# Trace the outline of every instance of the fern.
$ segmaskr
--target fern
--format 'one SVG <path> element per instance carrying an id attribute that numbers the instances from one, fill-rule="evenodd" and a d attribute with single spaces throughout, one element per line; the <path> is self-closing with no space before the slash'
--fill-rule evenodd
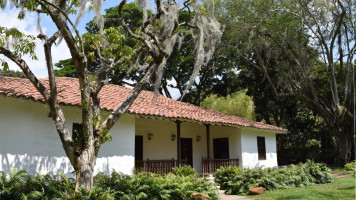
<path id="1" fill-rule="evenodd" d="M 29 175 L 24 171 L 20 171 L 15 167 L 7 174 L 0 171 L 0 199 L 19 199 L 26 200 L 49 199 L 58 199 L 81 200 L 92 199 L 101 200 L 120 199 L 124 200 L 141 199 L 151 199 L 174 200 L 189 199 L 190 195 L 195 192 L 199 192 L 208 194 L 210 199 L 218 199 L 218 193 L 213 184 L 206 180 L 198 177 L 192 169 L 188 168 L 181 169 L 177 168 L 175 174 L 171 173 L 163 176 L 149 173 L 140 173 L 133 176 L 129 176 L 121 173 L 113 172 L 110 176 L 100 173 L 94 177 L 94 188 L 90 191 L 83 189 L 75 191 L 75 181 L 62 173 L 55 175 L 48 173 L 44 175 L 39 174 Z"/>
<path id="2" fill-rule="evenodd" d="M 222 167 L 217 170 L 216 177 L 216 181 L 222 189 L 225 189 L 227 194 L 246 194 L 251 186 L 260 186 L 265 188 L 269 190 L 281 189 L 295 187 L 303 187 L 312 184 L 316 184 L 332 182 L 333 178 L 331 174 L 331 170 L 323 163 L 315 163 L 312 161 L 308 161 L 305 163 L 300 163 L 297 165 L 291 165 L 290 168 L 267 168 L 263 169 L 259 167 L 252 169 L 242 169 L 238 167 Z"/>

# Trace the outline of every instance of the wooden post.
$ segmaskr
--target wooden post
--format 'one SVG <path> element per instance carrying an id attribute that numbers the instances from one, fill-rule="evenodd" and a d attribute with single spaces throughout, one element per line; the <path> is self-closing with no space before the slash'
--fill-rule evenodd
<path id="1" fill-rule="evenodd" d="M 179 164 L 179 160 L 181 160 L 181 140 L 180 127 L 181 121 L 176 121 L 177 127 L 177 159 Z"/>
<path id="2" fill-rule="evenodd" d="M 206 128 L 207 142 L 207 154 L 208 164 L 207 169 L 208 167 L 208 173 L 210 173 L 210 168 L 211 170 L 210 165 L 210 126 L 209 124 L 205 124 Z"/>

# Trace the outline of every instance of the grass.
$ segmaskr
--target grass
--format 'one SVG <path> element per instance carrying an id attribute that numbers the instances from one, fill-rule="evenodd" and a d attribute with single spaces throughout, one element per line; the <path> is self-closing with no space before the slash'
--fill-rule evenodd
<path id="1" fill-rule="evenodd" d="M 332 165 L 327 166 L 333 171 L 335 171 L 339 173 L 347 173 L 344 169 L 343 167 L 334 166 Z"/>
<path id="2" fill-rule="evenodd" d="M 263 194 L 256 196 L 248 196 L 260 200 L 276 200 L 289 199 L 294 200 L 292 199 L 305 200 L 326 200 L 324 199 L 331 200 L 352 200 L 356 199 L 355 192 L 356 192 L 355 183 L 355 178 L 351 177 L 347 177 L 345 178 L 338 178 L 334 180 L 336 181 L 332 183 L 322 184 L 317 184 L 309 186 L 297 188 L 287 189 L 283 189 L 271 191 L 267 191 Z"/>

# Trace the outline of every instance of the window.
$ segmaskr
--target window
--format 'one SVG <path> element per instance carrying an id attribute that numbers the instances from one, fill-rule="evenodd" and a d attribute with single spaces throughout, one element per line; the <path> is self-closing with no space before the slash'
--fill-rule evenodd
<path id="1" fill-rule="evenodd" d="M 215 138 L 214 137 L 213 142 L 214 158 L 217 159 L 229 159 L 229 143 L 228 138 Z"/>
<path id="2" fill-rule="evenodd" d="M 72 139 L 75 140 L 76 140 L 78 133 L 82 132 L 83 130 L 82 131 L 83 127 L 82 124 L 78 123 L 73 123 L 72 132 Z"/>
<path id="3" fill-rule="evenodd" d="M 258 159 L 261 160 L 266 160 L 266 152 L 265 141 L 265 137 L 262 137 L 258 136 L 257 139 L 258 155 Z"/>

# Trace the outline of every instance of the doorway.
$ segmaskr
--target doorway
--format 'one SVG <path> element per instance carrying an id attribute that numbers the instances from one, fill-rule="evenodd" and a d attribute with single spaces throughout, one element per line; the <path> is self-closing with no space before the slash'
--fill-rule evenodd
<path id="1" fill-rule="evenodd" d="M 136 135 L 135 138 L 135 161 L 142 161 L 143 159 L 143 136 Z"/>
<path id="2" fill-rule="evenodd" d="M 192 138 L 181 138 L 181 159 L 186 159 L 188 160 L 188 164 L 193 167 L 193 160 L 192 143 Z"/>

